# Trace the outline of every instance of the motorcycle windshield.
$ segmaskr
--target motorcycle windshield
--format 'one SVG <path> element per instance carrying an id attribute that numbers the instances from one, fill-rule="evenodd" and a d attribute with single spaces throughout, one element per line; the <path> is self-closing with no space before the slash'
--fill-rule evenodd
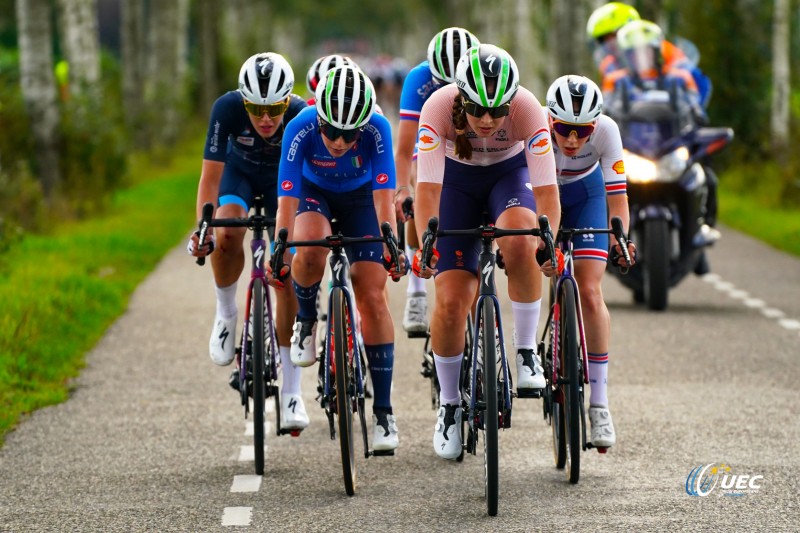
<path id="1" fill-rule="evenodd" d="M 623 144 L 626 149 L 646 157 L 656 158 L 673 150 L 679 142 L 680 134 L 678 127 L 677 114 L 668 103 L 656 102 L 636 102 L 631 107 L 630 111 L 624 119 L 623 138 Z"/>

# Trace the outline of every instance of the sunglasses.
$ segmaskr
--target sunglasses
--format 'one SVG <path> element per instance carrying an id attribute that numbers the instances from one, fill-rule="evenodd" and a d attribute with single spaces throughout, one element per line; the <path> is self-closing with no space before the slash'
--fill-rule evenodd
<path id="1" fill-rule="evenodd" d="M 320 120 L 319 123 L 319 131 L 327 137 L 330 141 L 334 141 L 341 136 L 345 143 L 351 143 L 360 139 L 363 129 L 364 128 L 350 129 L 346 130 L 338 128 Z"/>
<path id="2" fill-rule="evenodd" d="M 285 113 L 289 106 L 289 99 L 287 98 L 286 100 L 272 104 L 262 105 L 257 104 L 244 100 L 244 107 L 249 114 L 260 118 L 266 114 L 272 119 Z"/>
<path id="3" fill-rule="evenodd" d="M 483 117 L 487 112 L 491 118 L 496 119 L 504 117 L 508 115 L 510 111 L 510 102 L 497 107 L 484 107 L 468 100 L 464 99 L 462 102 L 466 113 L 472 116 L 479 118 Z"/>
<path id="4" fill-rule="evenodd" d="M 578 139 L 582 139 L 588 137 L 595 131 L 595 124 L 574 124 L 557 121 L 553 121 L 552 127 L 555 132 L 564 137 L 569 137 L 573 131 L 576 133 Z"/>

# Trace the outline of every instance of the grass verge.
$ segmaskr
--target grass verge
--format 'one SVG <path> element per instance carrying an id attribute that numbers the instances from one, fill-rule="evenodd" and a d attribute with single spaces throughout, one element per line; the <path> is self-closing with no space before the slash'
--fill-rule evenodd
<path id="1" fill-rule="evenodd" d="M 719 219 L 726 225 L 767 243 L 773 247 L 800 257 L 800 209 L 766 207 L 754 201 L 752 197 L 727 191 L 720 187 L 719 192 Z"/>
<path id="2" fill-rule="evenodd" d="M 180 158 L 165 167 L 140 157 L 133 160 L 134 185 L 115 194 L 110 209 L 101 217 L 57 227 L 48 235 L 28 235 L 7 253 L 0 279 L 0 377 L 0 443 L 24 414 L 68 399 L 71 381 L 85 364 L 85 354 L 94 346 L 114 320 L 125 311 L 130 295 L 170 248 L 186 235 L 194 220 L 195 194 L 201 156 L 196 147 L 202 147 L 202 142 L 197 142 Z"/>

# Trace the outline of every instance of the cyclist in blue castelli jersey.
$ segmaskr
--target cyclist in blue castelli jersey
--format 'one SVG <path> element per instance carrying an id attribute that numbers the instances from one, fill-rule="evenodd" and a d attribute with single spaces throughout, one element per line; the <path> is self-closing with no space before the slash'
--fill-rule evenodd
<path id="1" fill-rule="evenodd" d="M 316 88 L 316 106 L 305 109 L 287 126 L 279 174 L 278 207 L 276 227 L 289 229 L 289 240 L 317 240 L 331 234 L 331 221 L 334 217 L 343 236 L 380 236 L 379 222 L 388 221 L 396 233 L 394 204 L 395 174 L 390 124 L 384 116 L 375 113 L 375 95 L 371 82 L 363 72 L 353 66 L 342 66 L 329 71 Z M 390 398 L 394 357 L 394 328 L 385 293 L 386 267 L 394 277 L 394 267 L 384 261 L 389 252 L 381 242 L 347 246 L 356 305 L 360 313 L 367 360 L 374 390 L 373 413 L 373 449 L 382 451 L 395 449 L 398 445 L 397 425 Z M 297 366 L 310 366 L 316 362 L 316 299 L 329 251 L 321 247 L 299 247 L 291 265 L 291 276 L 299 307 L 293 330 L 291 356 Z M 400 255 L 400 262 L 405 266 L 405 255 Z"/>
<path id="2" fill-rule="evenodd" d="M 566 75 L 555 80 L 548 90 L 546 99 L 556 164 L 562 214 L 561 226 L 565 228 L 607 228 L 611 217 L 619 217 L 623 223 L 623 229 L 627 234 L 629 218 L 622 142 L 619 129 L 615 121 L 603 114 L 603 97 L 596 83 L 582 76 Z M 573 240 L 574 275 L 578 284 L 588 352 L 588 373 L 591 391 L 589 413 L 592 444 L 597 447 L 610 447 L 616 442 L 615 431 L 608 406 L 607 381 L 609 354 L 610 318 L 603 298 L 601 283 L 608 259 L 609 243 L 608 234 L 577 235 Z M 635 256 L 635 246 L 630 242 L 628 246 L 631 259 Z M 555 274 L 548 261 L 545 266 L 546 273 Z"/>
<path id="3" fill-rule="evenodd" d="M 197 216 L 201 215 L 203 205 L 208 202 L 215 205 L 215 218 L 246 217 L 255 195 L 264 195 L 267 216 L 274 216 L 277 209 L 278 168 L 285 125 L 307 106 L 303 99 L 292 93 L 294 77 L 291 67 L 283 56 L 272 52 L 253 55 L 245 61 L 240 70 L 238 90 L 228 92 L 217 99 L 212 108 L 197 196 Z M 209 345 L 211 359 L 218 365 L 228 365 L 234 360 L 237 317 L 236 293 L 237 283 L 245 264 L 243 244 L 246 228 L 220 228 L 209 229 L 208 242 L 216 242 L 216 253 L 210 255 L 217 295 L 216 314 Z M 293 291 L 290 286 L 287 290 L 277 291 L 275 323 L 283 376 L 281 410 L 282 427 L 289 429 L 302 429 L 309 425 L 300 390 L 300 370 L 293 365 L 289 356 L 291 325 L 298 306 Z M 198 247 L 198 234 L 193 234 L 189 242 L 189 254 L 200 257 L 211 253 L 210 246 Z"/>
<path id="4" fill-rule="evenodd" d="M 406 219 L 402 211 L 402 202 L 413 193 L 416 187 L 417 134 L 421 110 L 425 102 L 436 90 L 455 81 L 455 68 L 460 58 L 470 47 L 480 44 L 477 38 L 467 30 L 457 27 L 451 27 L 438 32 L 430 41 L 427 51 L 427 59 L 412 69 L 405 78 L 401 93 L 398 131 L 395 156 L 398 185 L 396 199 L 398 220 Z M 403 318 L 403 327 L 409 334 L 425 334 L 428 328 L 427 311 L 427 291 L 424 280 L 411 273 L 408 277 L 407 298 Z M 417 242 L 414 219 L 409 219 L 407 226 L 407 256 L 411 257 L 420 244 Z"/>

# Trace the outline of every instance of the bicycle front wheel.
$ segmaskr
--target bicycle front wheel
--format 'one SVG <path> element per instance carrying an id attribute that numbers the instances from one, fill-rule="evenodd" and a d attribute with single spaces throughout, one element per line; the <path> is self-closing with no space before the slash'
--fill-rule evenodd
<path id="1" fill-rule="evenodd" d="M 351 337 L 350 336 L 349 312 L 344 292 L 337 287 L 332 294 L 332 308 L 331 326 L 333 333 L 333 342 L 335 373 L 337 415 L 338 422 L 339 436 L 344 482 L 346 493 L 351 496 L 355 493 L 356 481 L 356 468 L 353 432 L 353 403 L 351 399 L 351 394 L 355 394 Z"/>
<path id="2" fill-rule="evenodd" d="M 487 511 L 490 516 L 495 516 L 498 510 L 499 480 L 499 466 L 498 439 L 499 417 L 497 386 L 497 349 L 495 333 L 496 327 L 495 308 L 492 298 L 484 298 L 482 305 L 481 318 L 481 344 L 482 350 L 480 355 L 483 367 L 482 378 L 483 399 L 485 403 L 484 420 L 484 453 L 485 475 L 485 492 L 487 503 Z"/>
<path id="3" fill-rule="evenodd" d="M 575 294 L 571 286 L 563 285 L 560 297 L 561 316 L 560 339 L 561 355 L 560 359 L 563 385 L 563 402 L 564 424 L 566 432 L 566 471 L 569 482 L 574 484 L 578 482 L 580 468 L 581 440 L 581 412 L 580 389 L 582 385 L 579 374 L 580 344 L 577 322 L 577 309 L 575 299 Z"/>
<path id="4" fill-rule="evenodd" d="M 263 475 L 264 470 L 265 408 L 265 385 L 264 381 L 265 361 L 265 326 L 264 307 L 265 297 L 264 292 L 265 288 L 259 279 L 253 284 L 252 299 L 250 303 L 253 316 L 253 323 L 251 324 L 253 340 L 252 345 L 252 354 L 253 390 L 254 458 L 256 475 Z"/>

